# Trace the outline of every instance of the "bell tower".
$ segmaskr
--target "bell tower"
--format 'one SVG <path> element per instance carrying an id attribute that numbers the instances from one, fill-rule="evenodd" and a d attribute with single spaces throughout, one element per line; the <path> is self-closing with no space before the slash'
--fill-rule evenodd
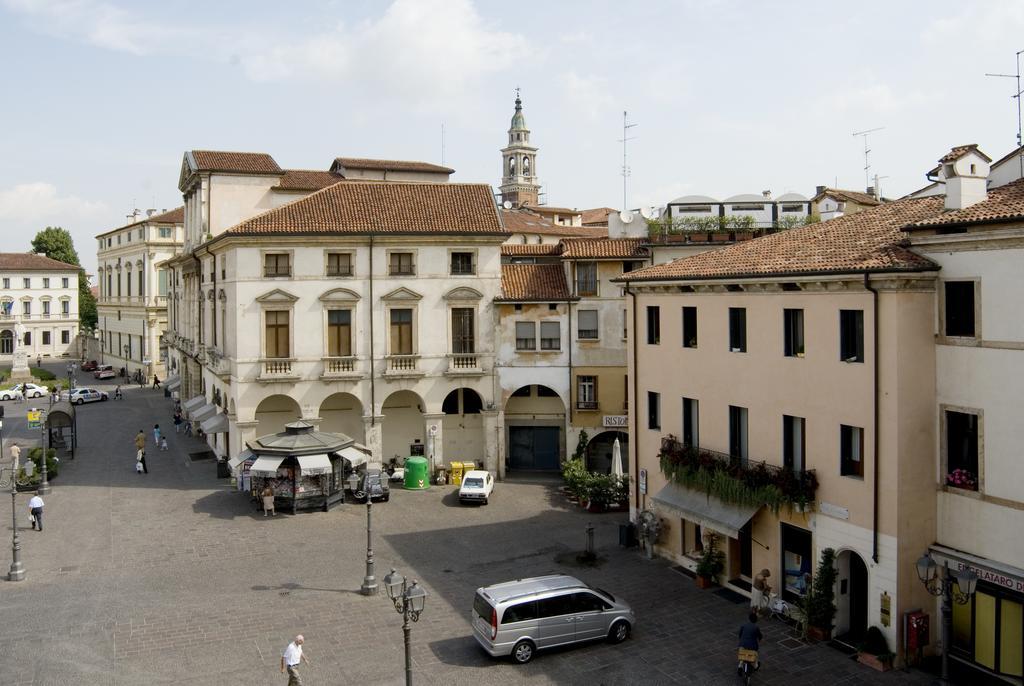
<path id="1" fill-rule="evenodd" d="M 538 205 L 540 185 L 537 180 L 536 171 L 536 160 L 537 148 L 530 145 L 529 137 L 530 132 L 526 125 L 522 109 L 522 104 L 517 87 L 516 92 L 515 109 L 508 132 L 508 145 L 501 150 L 503 169 L 500 190 L 502 202 L 510 202 L 517 207 L 525 205 Z"/>

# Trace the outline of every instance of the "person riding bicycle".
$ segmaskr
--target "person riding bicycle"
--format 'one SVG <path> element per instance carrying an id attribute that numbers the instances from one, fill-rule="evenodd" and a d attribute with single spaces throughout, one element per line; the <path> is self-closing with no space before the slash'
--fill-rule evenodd
<path id="1" fill-rule="evenodd" d="M 759 649 L 759 641 L 763 639 L 763 635 L 757 624 L 758 618 L 757 613 L 752 611 L 748 617 L 748 622 L 742 625 L 739 630 L 738 635 L 739 639 L 738 648 L 751 650 L 756 653 Z M 756 659 L 754 670 L 760 669 L 760 660 Z M 738 671 L 742 672 L 743 665 L 742 662 L 738 665 Z"/>

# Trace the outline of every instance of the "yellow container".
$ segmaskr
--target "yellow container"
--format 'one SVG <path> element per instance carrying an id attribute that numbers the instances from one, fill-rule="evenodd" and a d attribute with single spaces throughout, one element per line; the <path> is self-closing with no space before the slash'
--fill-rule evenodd
<path id="1" fill-rule="evenodd" d="M 461 486 L 464 471 L 464 466 L 462 462 L 454 461 L 449 463 L 450 475 L 450 483 L 455 486 Z"/>

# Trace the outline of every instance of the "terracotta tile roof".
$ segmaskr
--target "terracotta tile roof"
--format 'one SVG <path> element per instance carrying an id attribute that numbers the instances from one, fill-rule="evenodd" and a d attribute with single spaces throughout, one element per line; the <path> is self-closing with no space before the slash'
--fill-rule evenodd
<path id="1" fill-rule="evenodd" d="M 263 153 L 192 150 L 190 154 L 196 171 L 212 171 L 259 174 L 279 174 L 283 172 L 276 162 L 269 154 Z"/>
<path id="2" fill-rule="evenodd" d="M 495 300 L 512 301 L 546 301 L 569 300 L 570 294 L 563 267 L 559 264 L 502 264 L 502 295 Z"/>
<path id="3" fill-rule="evenodd" d="M 341 176 L 329 171 L 313 170 L 297 170 L 287 169 L 274 189 L 281 190 L 310 191 L 319 190 L 343 180 Z"/>
<path id="4" fill-rule="evenodd" d="M 784 231 L 712 251 L 631 272 L 628 279 L 632 281 L 674 279 L 706 279 L 834 273 L 839 274 L 864 271 L 883 272 L 914 271 L 938 269 L 934 263 L 904 247 L 909 236 L 900 229 L 908 224 L 936 216 L 943 210 L 943 197 L 926 197 L 902 199 L 831 220 Z"/>
<path id="5" fill-rule="evenodd" d="M 613 208 L 605 207 L 598 208 L 594 208 L 582 210 L 582 222 L 584 226 L 593 225 L 607 225 L 608 221 L 608 214 L 618 211 Z"/>
<path id="6" fill-rule="evenodd" d="M 501 255 L 506 256 L 556 256 L 561 254 L 563 245 L 561 243 L 551 244 L 514 244 L 506 243 L 501 246 Z"/>
<path id="7" fill-rule="evenodd" d="M 396 160 L 386 160 L 358 158 L 337 157 L 332 166 L 332 171 L 339 167 L 351 169 L 366 169 L 386 171 L 402 171 L 425 172 L 453 174 L 455 170 L 448 167 L 420 161 Z"/>
<path id="8" fill-rule="evenodd" d="M 138 221 L 109 230 L 97 235 L 97 238 L 133 227 L 142 225 L 148 223 L 173 224 L 184 224 L 184 208 L 183 206 L 149 217 L 142 217 Z"/>
<path id="9" fill-rule="evenodd" d="M 588 259 L 630 259 L 645 258 L 649 256 L 648 250 L 644 247 L 645 239 L 635 238 L 625 239 L 567 239 L 562 241 L 563 247 L 562 258 Z"/>
<path id="10" fill-rule="evenodd" d="M 543 205 L 524 205 L 525 208 L 535 212 L 547 214 L 562 214 L 577 215 L 581 214 L 581 211 L 571 208 Z"/>
<path id="11" fill-rule="evenodd" d="M 547 218 L 525 209 L 516 209 L 508 210 L 502 209 L 501 214 L 503 223 L 509 232 L 564 237 L 598 238 L 607 236 L 607 227 L 574 227 L 557 225 Z"/>
<path id="12" fill-rule="evenodd" d="M 876 206 L 882 203 L 872 195 L 860 192 L 841 189 L 827 188 L 810 199 L 814 202 L 825 196 L 830 196 L 836 199 L 853 202 L 860 205 L 871 206 Z"/>
<path id="13" fill-rule="evenodd" d="M 348 233 L 413 233 L 491 234 L 502 235 L 506 233 L 499 221 L 490 187 L 484 184 L 419 183 L 348 181 L 336 184 L 237 224 L 222 235 L 290 235 Z"/>
<path id="14" fill-rule="evenodd" d="M 52 259 L 42 254 L 26 253 L 0 253 L 0 270 L 7 271 L 72 271 L 76 272 L 80 271 L 81 267 Z"/>
<path id="15" fill-rule="evenodd" d="M 960 226 L 974 224 L 985 224 L 1024 220 L 1024 178 L 990 190 L 986 200 L 962 209 L 945 211 L 933 216 L 910 223 L 903 228 L 910 230 L 940 226 Z"/>
<path id="16" fill-rule="evenodd" d="M 938 160 L 940 164 L 957 160 L 972 151 L 982 156 L 989 162 L 991 162 L 991 158 L 979 150 L 977 144 L 970 144 L 953 147 L 949 153 L 947 153 Z"/>

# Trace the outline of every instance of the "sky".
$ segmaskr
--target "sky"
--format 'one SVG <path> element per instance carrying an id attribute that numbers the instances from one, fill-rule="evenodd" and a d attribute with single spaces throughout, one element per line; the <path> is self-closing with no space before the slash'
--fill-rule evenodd
<path id="1" fill-rule="evenodd" d="M 572 207 L 623 206 L 623 111 L 630 113 L 627 207 L 656 206 L 693 192 L 718 197 L 765 190 L 813 195 L 816 184 L 863 190 L 864 143 L 856 131 L 885 127 L 869 136 L 871 172 L 880 175 L 883 194 L 894 198 L 925 185 L 924 173 L 954 144 L 977 143 L 994 159 L 1013 149 L 1017 132 L 1014 79 L 985 77 L 986 72 L 1015 73 L 1015 52 L 1024 49 L 1024 2 L 1017 0 L 846 3 L 721 0 L 642 1 L 302 0 L 286 3 L 257 0 L 163 0 L 0 0 L 0 234 L 4 251 L 28 250 L 32 235 L 49 224 L 69 229 L 86 270 L 95 269 L 96 234 L 122 225 L 132 208 L 174 208 L 183 202 L 176 186 L 183 152 L 192 148 L 268 152 L 285 168 L 326 169 L 336 156 L 424 160 L 454 167 L 453 181 L 500 184 L 501 156 L 519 86 L 547 203 Z"/>

